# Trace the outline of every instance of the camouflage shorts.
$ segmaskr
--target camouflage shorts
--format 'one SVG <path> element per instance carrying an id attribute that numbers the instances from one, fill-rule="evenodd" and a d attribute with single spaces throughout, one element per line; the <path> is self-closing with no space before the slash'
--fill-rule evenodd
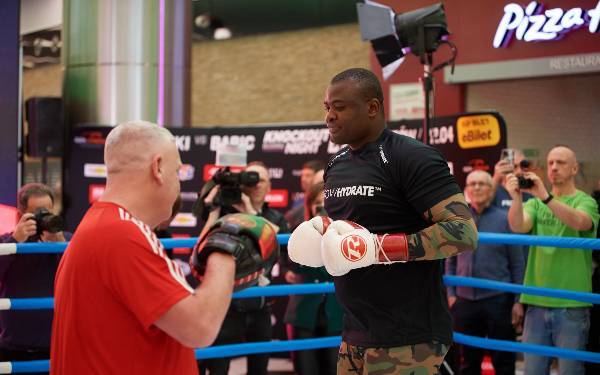
<path id="1" fill-rule="evenodd" d="M 403 375 L 430 375 L 439 374 L 439 369 L 450 346 L 439 343 L 425 343 L 400 347 L 384 348 L 368 348 L 353 346 L 342 341 L 338 354 L 337 371 L 337 375 L 382 375 L 386 374 Z"/>

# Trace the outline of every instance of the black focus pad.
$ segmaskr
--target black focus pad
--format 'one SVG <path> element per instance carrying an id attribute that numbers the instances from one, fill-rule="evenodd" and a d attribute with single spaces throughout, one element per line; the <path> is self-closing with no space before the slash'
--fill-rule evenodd
<path id="1" fill-rule="evenodd" d="M 195 247 L 190 258 L 190 263 L 193 275 L 201 282 L 202 282 L 206 268 L 206 262 L 209 255 L 215 251 L 231 255 L 235 258 L 236 266 L 234 290 L 240 290 L 257 284 L 259 276 L 264 273 L 264 263 L 260 251 L 249 237 L 244 235 L 237 235 L 216 229 L 207 235 L 204 241 L 203 241 Z"/>

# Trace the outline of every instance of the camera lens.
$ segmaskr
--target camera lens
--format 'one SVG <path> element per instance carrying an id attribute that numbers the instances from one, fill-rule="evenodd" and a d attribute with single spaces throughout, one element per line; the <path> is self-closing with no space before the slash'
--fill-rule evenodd
<path id="1" fill-rule="evenodd" d="M 519 164 L 520 168 L 525 169 L 529 168 L 531 166 L 531 162 L 529 160 L 525 159 L 522 159 Z"/>
<path id="2" fill-rule="evenodd" d="M 534 183 L 532 179 L 529 179 L 522 176 L 518 176 L 517 175 L 519 188 L 524 189 L 528 189 L 533 187 L 534 185 Z"/>
<path id="3" fill-rule="evenodd" d="M 63 222 L 61 218 L 61 217 L 54 215 L 50 214 L 42 218 L 41 223 L 42 225 L 40 226 L 42 229 L 52 233 L 56 233 L 62 231 L 63 229 Z"/>

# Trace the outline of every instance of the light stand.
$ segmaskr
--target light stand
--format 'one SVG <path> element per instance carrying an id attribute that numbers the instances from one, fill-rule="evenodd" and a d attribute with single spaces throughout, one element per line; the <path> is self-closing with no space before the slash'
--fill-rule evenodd
<path id="1" fill-rule="evenodd" d="M 431 122 L 435 112 L 434 107 L 435 90 L 434 89 L 434 78 L 433 73 L 449 65 L 453 68 L 451 71 L 453 74 L 455 61 L 457 54 L 457 50 L 455 44 L 445 40 L 440 43 L 450 46 L 452 53 L 452 57 L 448 60 L 432 68 L 433 64 L 433 52 L 424 52 L 421 57 L 421 62 L 423 65 L 424 71 L 423 69 L 422 87 L 424 95 L 424 113 L 422 134 L 423 132 L 422 142 L 426 144 L 428 143 L 428 132 L 431 126 Z"/>

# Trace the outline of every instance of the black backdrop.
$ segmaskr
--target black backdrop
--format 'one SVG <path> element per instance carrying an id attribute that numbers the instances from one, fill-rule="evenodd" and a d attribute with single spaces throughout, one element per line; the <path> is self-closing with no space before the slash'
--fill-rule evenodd
<path id="1" fill-rule="evenodd" d="M 321 124 L 296 126 L 292 125 L 200 128 L 178 128 L 170 129 L 176 137 L 183 165 L 180 175 L 183 203 L 181 213 L 174 221 L 172 229 L 177 234 L 197 235 L 200 227 L 191 213 L 191 207 L 198 191 L 215 170 L 215 150 L 222 144 L 243 144 L 248 152 L 248 161 L 262 160 L 268 166 L 273 189 L 267 199 L 272 207 L 285 210 L 291 206 L 293 200 L 301 196 L 299 177 L 302 164 L 311 159 L 328 160 L 340 147 L 328 142 L 328 130 Z M 448 160 L 450 168 L 458 183 L 463 186 L 466 175 L 473 169 L 483 169 L 493 173 L 493 166 L 498 159 L 502 148 L 506 147 L 506 128 L 502 118 L 498 113 L 486 112 L 435 118 L 429 132 L 429 143 L 440 150 Z M 106 135 L 113 128 L 98 126 L 80 126 L 73 129 L 65 157 L 64 190 L 66 221 L 69 230 L 73 230 L 91 203 L 102 193 L 105 182 L 105 168 L 103 164 L 103 146 Z M 388 123 L 390 128 L 400 133 L 421 139 L 423 123 L 419 120 L 407 120 Z"/>
<path id="2" fill-rule="evenodd" d="M 322 123 L 307 125 L 293 125 L 197 128 L 178 128 L 170 129 L 175 136 L 183 164 L 180 175 L 183 204 L 181 211 L 172 223 L 171 230 L 175 237 L 198 236 L 201 226 L 190 212 L 198 191 L 214 171 L 215 151 L 222 144 L 243 144 L 248 152 L 248 161 L 262 160 L 268 166 L 273 188 L 267 199 L 272 207 L 286 211 L 291 205 L 293 200 L 301 197 L 299 178 L 302 164 L 308 160 L 317 159 L 326 161 L 341 148 L 328 142 L 328 131 Z M 429 143 L 440 150 L 445 156 L 458 183 L 463 187 L 466 174 L 475 169 L 489 170 L 493 174 L 493 167 L 506 143 L 506 129 L 504 121 L 498 113 L 486 112 L 435 118 L 429 131 Z M 73 129 L 65 154 L 64 193 L 66 224 L 69 230 L 73 231 L 91 203 L 100 196 L 104 188 L 106 171 L 103 162 L 103 148 L 105 137 L 112 128 L 104 126 L 80 126 Z M 422 120 L 406 120 L 388 123 L 390 128 L 402 134 L 422 140 Z M 275 338 L 285 339 L 285 330 L 281 320 L 288 298 L 274 299 Z M 190 249 L 175 249 L 175 254 L 185 262 Z M 273 270 L 275 283 L 283 283 L 283 277 L 277 268 Z"/>

